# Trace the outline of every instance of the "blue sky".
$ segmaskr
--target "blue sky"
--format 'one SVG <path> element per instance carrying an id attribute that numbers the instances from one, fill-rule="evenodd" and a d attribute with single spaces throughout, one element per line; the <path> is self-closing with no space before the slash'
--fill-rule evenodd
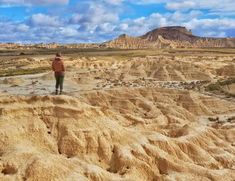
<path id="1" fill-rule="evenodd" d="M 185 26 L 193 31 L 193 33 L 200 36 L 219 37 L 235 37 L 235 0 L 217 0 L 212 2 L 211 0 L 120 0 L 0 0 L 0 42 L 35 43 L 43 42 L 48 43 L 52 42 L 67 43 L 100 42 L 106 41 L 114 38 L 124 33 L 133 36 L 137 36 L 142 35 L 148 31 L 159 27 L 176 25 Z"/>

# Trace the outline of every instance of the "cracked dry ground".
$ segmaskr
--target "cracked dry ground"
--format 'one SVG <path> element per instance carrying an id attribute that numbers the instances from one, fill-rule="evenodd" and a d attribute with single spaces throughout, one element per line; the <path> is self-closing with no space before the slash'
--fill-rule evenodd
<path id="1" fill-rule="evenodd" d="M 153 56 L 155 57 L 135 58 L 123 61 L 95 59 L 91 60 L 77 59 L 66 61 L 67 65 L 71 65 L 67 74 L 67 79 L 74 87 L 78 86 L 81 91 L 74 91 L 67 86 L 66 95 L 61 96 L 43 95 L 39 87 L 35 84 L 37 95 L 32 95 L 27 92 L 20 92 L 26 95 L 17 95 L 6 86 L 12 82 L 19 85 L 13 87 L 22 91 L 28 90 L 24 84 L 33 80 L 32 79 L 19 77 L 4 78 L 1 83 L 6 85 L 0 99 L 0 181 L 41 181 L 66 180 L 70 181 L 81 180 L 131 180 L 135 181 L 154 180 L 164 181 L 177 180 L 222 180 L 233 181 L 235 177 L 235 103 L 232 98 L 228 100 L 213 96 L 204 94 L 203 89 L 204 82 L 214 81 L 220 78 L 232 78 L 234 73 L 233 57 L 224 57 L 220 58 L 210 57 L 175 57 Z M 52 74 L 48 73 L 33 79 L 35 81 L 42 84 L 51 79 Z M 193 85 L 189 82 L 199 82 Z M 163 87 L 161 82 L 165 82 Z"/>

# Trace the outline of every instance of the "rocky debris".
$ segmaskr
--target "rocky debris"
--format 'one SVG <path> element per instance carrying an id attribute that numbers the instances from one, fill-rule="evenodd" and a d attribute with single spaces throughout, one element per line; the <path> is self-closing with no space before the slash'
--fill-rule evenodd
<path id="1" fill-rule="evenodd" d="M 230 117 L 226 120 L 229 122 L 235 122 L 235 116 L 231 116 L 233 117 Z"/>
<path id="2" fill-rule="evenodd" d="M 205 84 L 206 81 L 190 81 L 186 82 L 178 81 L 159 81 L 155 79 L 150 79 L 138 78 L 140 79 L 130 80 L 122 80 L 118 79 L 110 80 L 109 79 L 104 82 L 98 83 L 97 87 L 101 87 L 105 88 L 107 85 L 111 85 L 115 88 L 120 87 L 155 87 L 171 89 L 190 90 L 200 90 L 200 87 Z"/>
<path id="3" fill-rule="evenodd" d="M 214 117 L 209 117 L 208 120 L 212 122 L 218 122 L 219 121 L 219 117 L 213 118 Z"/>

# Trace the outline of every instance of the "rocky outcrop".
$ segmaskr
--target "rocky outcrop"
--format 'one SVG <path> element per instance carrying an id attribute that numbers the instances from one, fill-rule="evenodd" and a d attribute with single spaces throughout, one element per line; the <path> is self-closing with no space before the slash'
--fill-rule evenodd
<path id="1" fill-rule="evenodd" d="M 124 35 L 120 35 L 118 38 L 108 42 L 101 44 L 101 47 L 115 48 L 128 49 L 138 49 L 157 48 L 173 48 L 174 46 L 174 44 L 172 42 L 165 39 L 161 36 L 159 35 L 156 40 L 157 41 L 150 41 L 146 39 L 144 39 L 140 37 L 132 37 L 125 34 Z"/>
<path id="2" fill-rule="evenodd" d="M 112 41 L 106 42 L 108 43 L 101 44 L 101 48 L 102 47 L 116 48 L 116 47 L 124 49 L 132 49 L 147 48 L 152 46 L 150 41 L 143 40 L 140 38 L 132 37 L 125 34 L 124 34 L 122 35 L 121 35 L 116 39 Z"/>
<path id="3" fill-rule="evenodd" d="M 149 32 L 142 36 L 136 37 L 130 37 L 126 35 L 124 36 L 122 35 L 116 39 L 102 44 L 103 47 L 116 48 L 132 49 L 145 48 L 190 48 L 223 47 L 235 47 L 235 38 L 212 38 L 202 37 L 196 36 L 192 34 L 191 30 L 187 30 L 185 27 L 177 26 L 173 26 L 169 27 L 164 27 L 155 29 Z"/>
<path id="4" fill-rule="evenodd" d="M 159 36 L 161 36 L 165 39 L 170 40 L 189 41 L 194 41 L 199 38 L 195 36 L 193 36 L 191 31 L 188 30 L 184 27 L 176 26 L 172 26 L 174 27 L 164 27 L 155 29 L 149 32 L 142 36 L 140 36 L 140 38 L 145 39 L 152 42 L 157 41 Z"/>

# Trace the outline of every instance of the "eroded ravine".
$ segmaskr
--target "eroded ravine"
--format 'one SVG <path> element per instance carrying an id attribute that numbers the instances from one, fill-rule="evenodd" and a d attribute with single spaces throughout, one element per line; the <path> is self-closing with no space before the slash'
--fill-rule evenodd
<path id="1" fill-rule="evenodd" d="M 68 96 L 36 96 L 30 97 L 14 96 L 1 99 L 0 103 L 1 111 L 0 122 L 1 126 L 0 135 L 1 133 L 0 146 L 1 158 L 0 163 L 2 171 L 0 175 L 1 180 L 66 180 L 78 178 L 82 180 L 165 180 L 178 179 L 183 177 L 188 179 L 217 180 L 234 178 L 235 152 L 234 141 L 234 121 L 226 122 L 226 129 L 219 123 L 210 124 L 209 120 L 202 123 L 199 118 L 200 116 L 213 117 L 220 114 L 229 114 L 235 112 L 235 106 L 228 102 L 207 96 L 203 96 L 195 92 L 190 92 L 166 89 L 157 89 L 135 88 L 111 91 L 99 91 L 83 94 L 76 98 Z"/>
<path id="2" fill-rule="evenodd" d="M 64 95 L 54 97 L 54 79 L 52 71 L 41 74 L 6 77 L 0 78 L 0 180 L 7 181 L 33 180 L 133 180 L 234 180 L 235 150 L 235 104 L 232 96 L 226 98 L 215 93 L 206 91 L 206 87 L 215 84 L 219 81 L 232 82 L 234 75 L 234 56 L 178 56 L 154 56 L 136 57 L 122 60 L 113 58 L 89 58 L 79 57 L 75 58 L 63 57 L 67 66 Z M 42 65 L 50 66 L 50 60 L 46 58 L 41 60 L 17 60 L 20 65 L 26 68 L 35 68 Z M 221 88 L 233 94 L 233 83 L 221 86 Z M 14 60 L 7 66 L 14 70 Z"/>

